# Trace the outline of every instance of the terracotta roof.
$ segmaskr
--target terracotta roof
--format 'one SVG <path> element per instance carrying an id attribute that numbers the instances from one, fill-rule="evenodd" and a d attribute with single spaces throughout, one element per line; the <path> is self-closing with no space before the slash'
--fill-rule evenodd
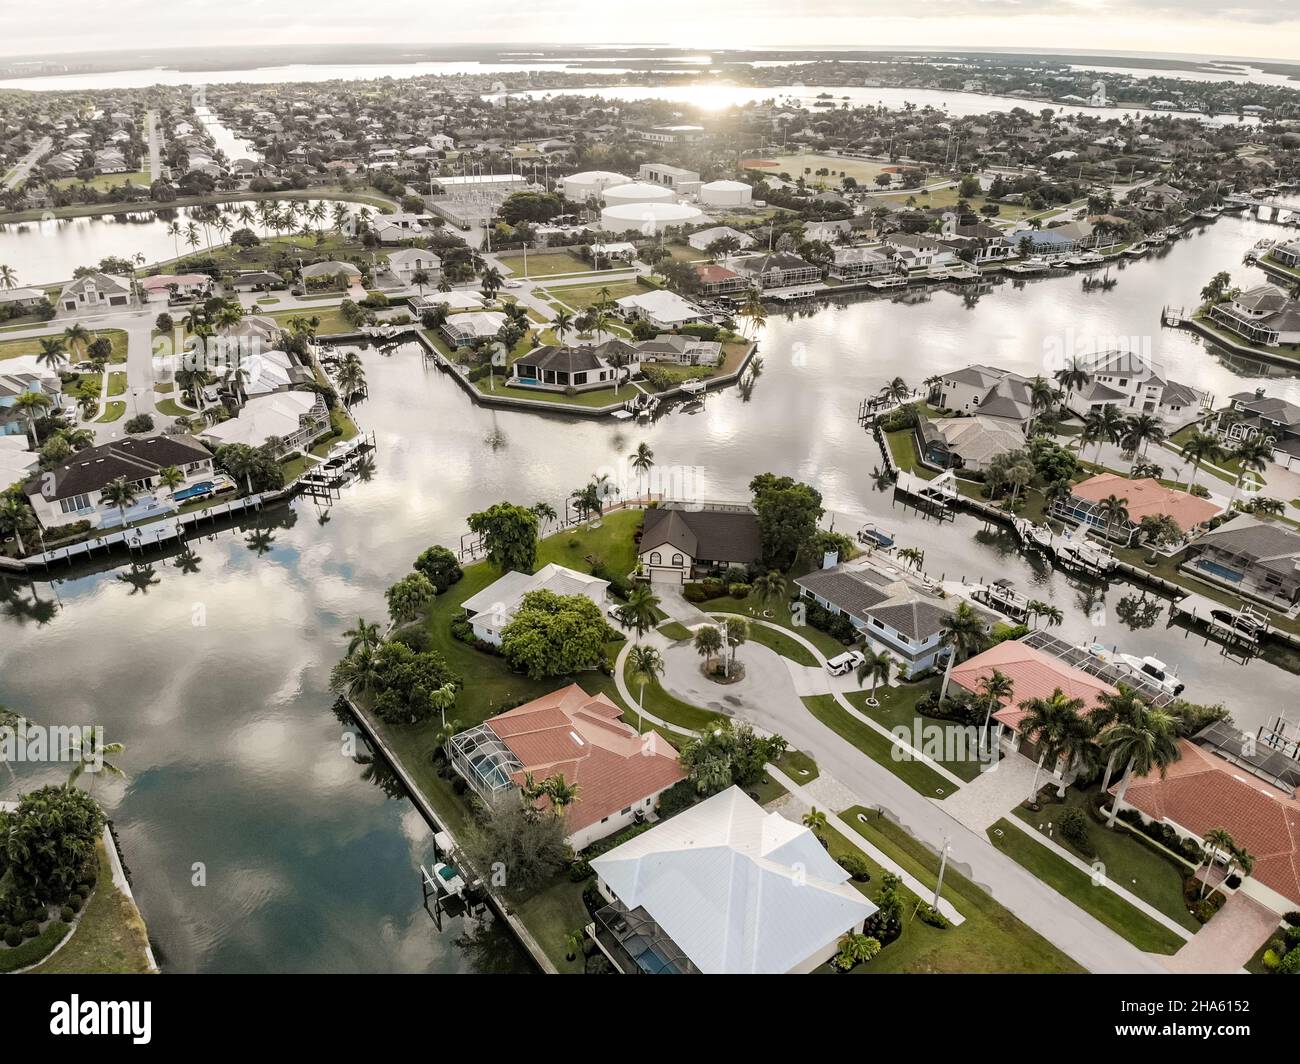
<path id="1" fill-rule="evenodd" d="M 538 780 L 561 773 L 569 785 L 578 784 L 579 797 L 565 812 L 570 835 L 641 801 L 687 777 L 678 764 L 677 751 L 652 730 L 642 736 L 620 719 L 621 710 L 603 694 L 590 695 L 575 683 L 487 720 L 487 725 L 520 761 L 524 768 L 513 777 L 520 784 L 528 771 Z"/>
<path id="2" fill-rule="evenodd" d="M 1037 698 L 1049 698 L 1058 687 L 1067 698 L 1081 698 L 1084 712 L 1098 705 L 1101 695 L 1115 693 L 1115 688 L 1069 665 L 1052 655 L 1017 641 L 1007 640 L 955 666 L 951 674 L 951 682 L 978 696 L 982 694 L 978 681 L 996 669 L 1013 680 L 1013 691 L 1011 697 L 1002 701 L 1002 708 L 992 716 L 1015 731 L 1026 714 L 1019 704 Z"/>
<path id="3" fill-rule="evenodd" d="M 1168 488 L 1151 478 L 1132 479 L 1113 473 L 1102 473 L 1074 486 L 1073 493 L 1076 497 L 1097 503 L 1113 494 L 1128 501 L 1125 505 L 1132 523 L 1139 524 L 1144 517 L 1154 515 L 1167 515 L 1186 531 L 1206 522 L 1221 512 L 1221 507 L 1212 501 L 1176 489 Z"/>
<path id="4" fill-rule="evenodd" d="M 737 272 L 718 265 L 705 265 L 695 267 L 700 282 L 704 284 L 712 284 L 725 282 L 740 277 Z"/>
<path id="5" fill-rule="evenodd" d="M 1237 844 L 1256 859 L 1251 877 L 1300 906 L 1300 804 L 1293 796 L 1247 774 L 1204 748 L 1184 739 L 1179 742 L 1181 759 L 1168 767 L 1164 780 L 1156 773 L 1132 780 L 1123 801 L 1153 819 L 1169 821 L 1200 837 L 1217 828 L 1227 829 Z"/>

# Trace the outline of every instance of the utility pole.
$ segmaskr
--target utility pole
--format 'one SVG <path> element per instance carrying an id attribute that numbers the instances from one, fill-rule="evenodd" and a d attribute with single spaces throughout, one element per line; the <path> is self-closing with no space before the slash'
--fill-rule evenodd
<path id="1" fill-rule="evenodd" d="M 935 890 L 933 906 L 937 913 L 939 909 L 940 899 L 945 871 L 950 848 L 950 839 L 946 837 L 944 843 L 941 854 L 941 863 Z"/>

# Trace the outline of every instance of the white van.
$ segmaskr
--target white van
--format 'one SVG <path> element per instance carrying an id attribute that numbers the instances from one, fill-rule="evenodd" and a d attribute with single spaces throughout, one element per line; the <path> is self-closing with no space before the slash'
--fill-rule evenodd
<path id="1" fill-rule="evenodd" d="M 829 660 L 826 664 L 827 671 L 834 676 L 842 675 L 856 668 L 865 662 L 865 656 L 858 650 L 851 650 L 843 653 Z"/>

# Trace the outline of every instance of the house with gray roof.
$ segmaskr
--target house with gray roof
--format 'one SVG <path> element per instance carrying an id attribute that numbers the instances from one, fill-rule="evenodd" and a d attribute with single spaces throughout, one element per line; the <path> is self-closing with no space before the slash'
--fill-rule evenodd
<path id="1" fill-rule="evenodd" d="M 724 570 L 732 566 L 747 567 L 758 562 L 762 556 L 762 543 L 757 514 L 747 505 L 704 504 L 668 501 L 646 511 L 638 553 L 640 575 L 653 582 L 685 583 L 693 578 Z"/>
<path id="2" fill-rule="evenodd" d="M 864 641 L 878 651 L 888 652 L 895 660 L 900 677 L 912 677 L 945 663 L 948 651 L 942 642 L 942 632 L 951 611 L 946 601 L 868 559 L 858 559 L 808 573 L 795 579 L 801 597 L 831 612 L 849 619 Z"/>
<path id="3" fill-rule="evenodd" d="M 1193 574 L 1284 611 L 1290 611 L 1300 600 L 1300 534 L 1288 525 L 1247 514 L 1240 514 L 1216 528 L 1201 534 L 1189 544 L 1182 568 Z"/>
<path id="4" fill-rule="evenodd" d="M 1029 380 L 1023 376 L 1001 368 L 976 364 L 940 376 L 933 389 L 933 402 L 942 409 L 960 415 L 977 415 L 1006 422 L 1013 422 L 1022 429 L 1034 414 Z"/>
<path id="5" fill-rule="evenodd" d="M 1064 399 L 1065 407 L 1081 418 L 1107 405 L 1114 406 L 1127 416 L 1146 414 L 1159 418 L 1169 433 L 1200 420 L 1208 410 L 1212 398 L 1208 393 L 1168 378 L 1162 364 L 1137 350 L 1111 350 L 1081 361 L 1088 371 L 1089 379 L 1082 387 L 1068 391 Z"/>
<path id="6" fill-rule="evenodd" d="M 1209 317 L 1213 323 L 1251 343 L 1269 347 L 1288 345 L 1300 345 L 1300 301 L 1290 299 L 1280 288 L 1266 282 L 1238 294 L 1228 301 L 1216 304 L 1209 310 Z"/>
<path id="7" fill-rule="evenodd" d="M 126 307 L 131 305 L 133 300 L 133 284 L 126 278 L 95 271 L 69 282 L 61 291 L 57 305 L 62 311 L 94 310 L 109 307 Z"/>
<path id="8" fill-rule="evenodd" d="M 513 363 L 509 385 L 562 392 L 572 388 L 578 392 L 612 387 L 616 380 L 624 380 L 640 369 L 636 349 L 622 340 L 612 339 L 599 345 L 545 345 L 537 347 Z"/>

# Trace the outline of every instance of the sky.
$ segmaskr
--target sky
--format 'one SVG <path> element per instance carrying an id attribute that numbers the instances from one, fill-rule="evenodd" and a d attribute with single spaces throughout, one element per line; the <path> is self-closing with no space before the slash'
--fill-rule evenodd
<path id="1" fill-rule="evenodd" d="M 293 4 L 278 0 L 44 0 L 36 4 L 0 0 L 0 22 L 7 23 L 0 46 L 1 55 L 208 45 L 268 44 L 280 39 L 310 43 L 388 42 L 669 44 L 701 49 L 716 47 L 918 46 L 1103 50 L 1243 56 L 1300 61 L 1300 1 L 1286 0 L 927 0 L 904 6 L 892 0 L 595 0 L 369 0 L 318 0 Z"/>

